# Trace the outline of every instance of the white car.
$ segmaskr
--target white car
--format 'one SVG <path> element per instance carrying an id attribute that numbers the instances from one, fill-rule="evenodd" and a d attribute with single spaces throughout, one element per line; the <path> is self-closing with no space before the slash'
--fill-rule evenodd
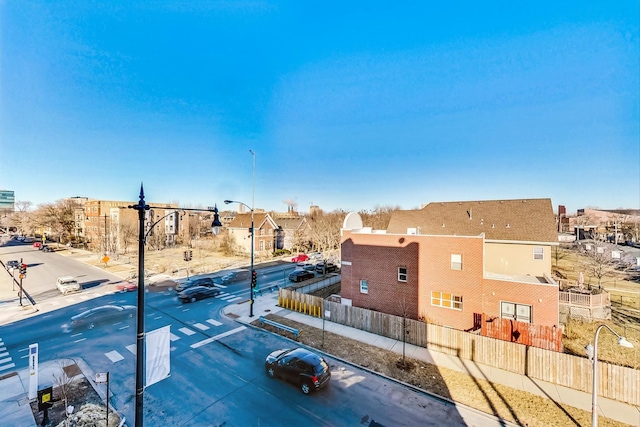
<path id="1" fill-rule="evenodd" d="M 81 292 L 81 286 L 73 276 L 63 276 L 57 278 L 56 285 L 58 290 L 64 295 L 75 292 Z"/>

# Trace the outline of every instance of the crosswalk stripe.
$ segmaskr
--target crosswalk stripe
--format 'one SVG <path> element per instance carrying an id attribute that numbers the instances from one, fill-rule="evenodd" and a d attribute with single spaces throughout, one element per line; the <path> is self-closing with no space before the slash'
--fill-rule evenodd
<path id="1" fill-rule="evenodd" d="M 221 326 L 222 324 L 222 323 L 213 319 L 208 319 L 207 322 L 208 323 L 212 324 L 214 326 Z"/>
<path id="2" fill-rule="evenodd" d="M 210 329 L 209 327 L 201 323 L 196 323 L 192 326 L 196 327 L 201 330 L 206 330 Z"/>
<path id="3" fill-rule="evenodd" d="M 130 352 L 135 356 L 137 353 L 137 344 L 126 345 L 126 349 Z"/>
<path id="4" fill-rule="evenodd" d="M 195 334 L 195 332 L 185 327 L 181 328 L 180 327 L 179 331 L 188 336 Z"/>
<path id="5" fill-rule="evenodd" d="M 0 371 L 1 371 L 15 367 L 15 365 L 14 363 L 10 363 L 10 364 L 0 366 Z"/>
<path id="6" fill-rule="evenodd" d="M 228 300 L 226 301 L 228 302 L 233 302 L 241 299 L 243 298 L 239 296 Z"/>
<path id="7" fill-rule="evenodd" d="M 117 362 L 121 360 L 124 360 L 124 358 L 121 354 L 114 350 L 106 353 L 105 352 L 105 356 L 110 359 L 113 363 Z"/>
<path id="8" fill-rule="evenodd" d="M 170 333 L 170 341 L 176 341 L 180 339 L 180 337 L 172 333 Z"/>

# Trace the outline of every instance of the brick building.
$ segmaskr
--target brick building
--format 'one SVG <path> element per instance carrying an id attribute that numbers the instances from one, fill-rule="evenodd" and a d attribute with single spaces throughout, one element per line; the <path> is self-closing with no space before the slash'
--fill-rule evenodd
<path id="1" fill-rule="evenodd" d="M 558 243 L 555 216 L 549 199 L 486 201 L 432 203 L 418 210 L 398 211 L 393 214 L 386 230 L 373 230 L 364 226 L 358 214 L 350 213 L 344 221 L 341 240 L 342 256 L 342 301 L 347 304 L 416 319 L 423 318 L 431 322 L 462 330 L 478 329 L 480 316 L 483 312 L 490 317 L 501 317 L 547 326 L 558 325 L 558 285 L 551 277 L 551 248 Z"/>

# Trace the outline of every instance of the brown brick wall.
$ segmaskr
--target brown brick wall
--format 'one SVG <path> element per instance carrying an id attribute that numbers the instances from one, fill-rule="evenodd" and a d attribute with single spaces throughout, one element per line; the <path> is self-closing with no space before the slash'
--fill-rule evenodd
<path id="1" fill-rule="evenodd" d="M 355 306 L 398 315 L 402 314 L 402 301 L 406 301 L 407 316 L 414 319 L 425 318 L 430 322 L 468 331 L 476 326 L 476 316 L 484 312 L 491 316 L 500 316 L 500 300 L 532 305 L 533 323 L 550 326 L 558 325 L 558 290 L 556 286 L 484 279 L 484 240 L 482 236 L 470 237 L 422 235 L 359 234 L 343 230 L 342 257 L 342 297 L 351 301 Z M 462 310 L 431 305 L 431 291 L 463 296 Z M 462 254 L 462 270 L 451 270 L 451 254 Z M 407 266 L 409 279 L 406 283 L 398 282 L 398 266 Z M 369 290 L 367 294 L 360 293 L 360 279 L 369 280 Z"/>

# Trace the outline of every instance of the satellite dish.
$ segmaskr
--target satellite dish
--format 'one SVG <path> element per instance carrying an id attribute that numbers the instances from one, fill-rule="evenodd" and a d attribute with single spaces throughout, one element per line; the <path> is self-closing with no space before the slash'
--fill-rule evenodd
<path id="1" fill-rule="evenodd" d="M 351 212 L 346 215 L 343 224 L 343 229 L 352 230 L 361 229 L 363 228 L 363 224 L 362 220 L 360 216 L 357 212 Z"/>

